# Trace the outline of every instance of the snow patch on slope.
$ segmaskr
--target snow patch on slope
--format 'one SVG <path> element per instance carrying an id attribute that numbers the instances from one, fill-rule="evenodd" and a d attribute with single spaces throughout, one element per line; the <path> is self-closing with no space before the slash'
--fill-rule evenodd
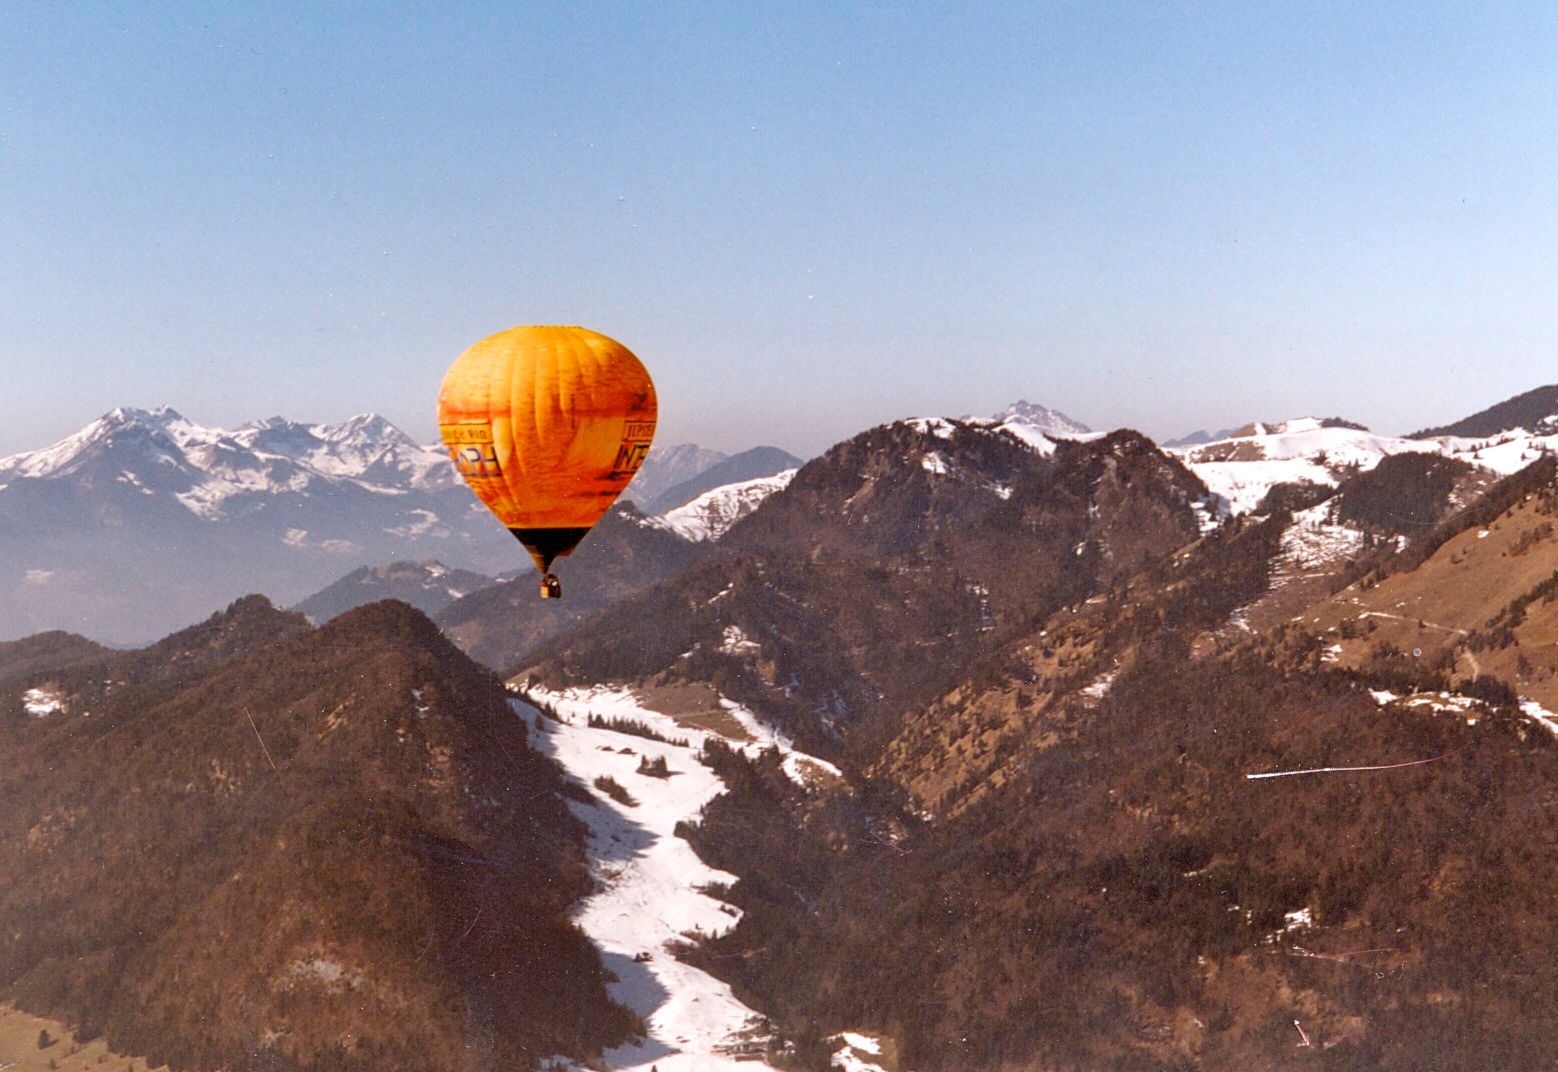
<path id="1" fill-rule="evenodd" d="M 1530 464 L 1544 452 L 1558 452 L 1558 434 L 1513 429 L 1497 436 L 1482 438 L 1440 437 L 1423 442 L 1436 445 L 1441 452 L 1474 465 L 1489 469 L 1502 475 L 1512 474 Z"/>
<path id="2" fill-rule="evenodd" d="M 58 691 L 51 688 L 35 688 L 27 689 L 22 695 L 22 700 L 25 711 L 37 718 L 42 718 L 65 710 L 65 697 Z"/>
<path id="3" fill-rule="evenodd" d="M 606 966 L 619 979 L 609 987 L 613 997 L 638 1013 L 648 1026 L 648 1037 L 607 1052 L 605 1062 L 613 1070 L 658 1068 L 663 1072 L 735 1068 L 719 1050 L 748 1029 L 757 1014 L 736 999 L 727 985 L 671 956 L 666 947 L 694 935 L 719 935 L 735 924 L 740 914 L 699 889 L 715 883 L 732 883 L 736 876 L 707 867 L 674 831 L 677 823 L 696 819 L 699 810 L 724 789 L 718 778 L 694 758 L 703 738 L 685 748 L 587 725 L 590 715 L 637 720 L 673 739 L 687 736 L 671 719 L 642 707 L 630 693 L 603 689 L 531 694 L 556 712 L 559 722 L 546 719 L 530 704 L 513 705 L 531 728 L 535 746 L 558 761 L 578 782 L 591 787 L 597 778 L 610 778 L 626 788 L 636 803 L 631 807 L 601 796 L 595 805 L 570 804 L 576 815 L 588 825 L 597 891 L 579 906 L 574 920 L 600 949 Z M 664 779 L 638 774 L 640 762 L 662 758 L 672 773 Z"/>
<path id="4" fill-rule="evenodd" d="M 832 1066 L 845 1072 L 883 1072 L 882 1067 L 878 1062 L 882 1055 L 882 1047 L 880 1041 L 875 1037 L 856 1032 L 844 1032 L 835 1037 L 835 1041 L 841 1044 L 842 1049 L 833 1055 Z"/>
<path id="5" fill-rule="evenodd" d="M 207 520 L 222 520 L 242 496 L 305 492 L 317 482 L 354 484 L 375 494 L 402 495 L 409 488 L 428 490 L 452 485 L 456 476 L 442 448 L 418 445 L 381 417 L 365 413 L 337 425 L 301 425 L 278 418 L 246 425 L 233 432 L 196 425 L 168 407 L 149 410 L 120 407 L 49 447 L 0 459 L 0 487 L 19 478 L 44 480 L 94 474 L 95 467 L 108 466 L 115 481 L 128 484 L 146 495 L 171 494 L 193 514 Z"/>
<path id="6" fill-rule="evenodd" d="M 609 778 L 625 788 L 636 803 L 629 806 L 600 795 L 595 805 L 569 805 L 590 830 L 590 854 L 598 889 L 577 908 L 575 920 L 601 951 L 606 965 L 619 979 L 610 988 L 613 997 L 635 1010 L 648 1026 L 648 1037 L 608 1052 L 603 1061 L 614 1072 L 733 1072 L 770 1067 L 760 1060 L 766 1043 L 761 1017 L 734 997 L 729 987 L 701 970 L 675 960 L 666 944 L 725 932 L 741 918 L 737 910 L 702 891 L 713 883 L 732 883 L 736 876 L 707 867 L 675 832 L 677 823 L 696 820 L 702 807 L 725 789 L 721 781 L 695 758 L 711 734 L 644 706 L 629 689 L 597 687 L 557 691 L 529 689 L 530 703 L 515 701 L 513 707 L 531 729 L 534 746 L 557 760 L 574 780 L 590 788 L 597 778 Z M 798 780 L 837 768 L 800 753 L 740 705 L 724 699 L 721 706 L 744 728 L 748 740 L 727 742 L 750 753 L 774 746 L 785 752 L 785 770 Z M 589 725 L 590 715 L 642 723 L 675 745 Z M 662 759 L 671 773 L 662 779 L 639 772 L 641 763 Z M 544 716 L 534 703 L 544 706 L 554 717 Z"/>
<path id="7" fill-rule="evenodd" d="M 1327 569 L 1359 553 L 1363 549 L 1364 537 L 1362 531 L 1330 521 L 1330 504 L 1324 503 L 1294 514 L 1292 523 L 1283 534 L 1277 559 L 1274 565 L 1271 584 L 1273 588 L 1281 587 L 1294 579 Z"/>
<path id="8" fill-rule="evenodd" d="M 691 542 L 716 541 L 737 521 L 749 514 L 771 495 L 787 486 L 796 473 L 794 468 L 774 475 L 735 483 L 713 489 L 651 521 L 656 524 Z"/>
<path id="9" fill-rule="evenodd" d="M 919 432 L 933 435 L 938 438 L 951 439 L 957 427 L 954 422 L 945 418 L 932 417 L 930 418 L 908 418 L 901 422 Z"/>
<path id="10" fill-rule="evenodd" d="M 1413 452 L 1442 454 L 1507 476 L 1535 460 L 1545 450 L 1558 450 L 1558 436 L 1515 429 L 1494 437 L 1477 439 L 1450 437 L 1417 440 L 1381 435 L 1362 429 L 1330 424 L 1311 417 L 1282 422 L 1250 425 L 1229 436 L 1207 443 L 1164 448 L 1181 459 L 1212 491 L 1228 501 L 1235 513 L 1251 513 L 1274 484 L 1301 481 L 1334 488 L 1347 472 L 1372 470 L 1385 456 Z"/>
<path id="11" fill-rule="evenodd" d="M 1558 715 L 1545 709 L 1541 704 L 1533 700 L 1521 699 L 1520 706 L 1522 713 L 1535 722 L 1554 734 L 1558 736 Z"/>

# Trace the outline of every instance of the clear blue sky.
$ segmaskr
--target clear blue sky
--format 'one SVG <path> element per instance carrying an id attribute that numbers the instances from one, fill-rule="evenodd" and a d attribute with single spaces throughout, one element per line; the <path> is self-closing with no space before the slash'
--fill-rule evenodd
<path id="1" fill-rule="evenodd" d="M 470 342 L 514 323 L 583 323 L 624 341 L 651 367 L 661 392 L 661 442 L 695 441 L 732 451 L 764 441 L 804 454 L 899 415 L 990 413 L 1023 396 L 1101 428 L 1130 425 L 1157 435 L 1309 413 L 1346 416 L 1391 433 L 1449 420 L 1558 377 L 1558 7 L 1515 4 L 844 3 L 46 4 L 17 0 L 0 12 L 0 455 L 49 443 L 116 405 L 171 404 L 199 423 L 231 426 L 272 413 L 321 422 L 375 409 L 421 438 L 433 438 L 433 396 L 446 365 Z"/>

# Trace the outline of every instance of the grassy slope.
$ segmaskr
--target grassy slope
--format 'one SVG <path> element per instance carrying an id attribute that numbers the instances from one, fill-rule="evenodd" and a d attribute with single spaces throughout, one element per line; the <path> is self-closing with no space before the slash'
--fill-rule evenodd
<path id="1" fill-rule="evenodd" d="M 166 1072 L 167 1065 L 149 1067 L 145 1061 L 114 1052 L 100 1039 L 84 1042 L 77 1040 L 63 1022 L 34 1016 L 8 1005 L 0 1005 L 0 1067 L 10 1072 L 146 1072 Z M 41 1031 L 46 1031 L 53 1042 L 44 1049 L 38 1046 Z"/>
<path id="2" fill-rule="evenodd" d="M 1373 583 L 1354 584 L 1307 611 L 1300 624 L 1341 649 L 1336 655 L 1339 665 L 1356 667 L 1370 664 L 1387 645 L 1434 666 L 1444 666 L 1456 680 L 1469 680 L 1481 674 L 1493 674 L 1551 710 L 1558 710 L 1558 604 L 1535 598 L 1509 636 L 1498 636 L 1501 611 L 1558 574 L 1558 505 L 1551 495 L 1533 495 L 1484 527 L 1472 527 L 1447 541 L 1417 567 Z"/>

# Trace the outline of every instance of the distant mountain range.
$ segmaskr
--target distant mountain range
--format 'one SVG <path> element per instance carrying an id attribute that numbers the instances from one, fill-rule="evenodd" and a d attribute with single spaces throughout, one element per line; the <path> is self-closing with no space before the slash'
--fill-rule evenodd
<path id="1" fill-rule="evenodd" d="M 307 425 L 272 417 L 231 431 L 200 426 L 165 407 L 154 410 L 117 409 L 51 447 L 0 459 L 0 638 L 62 628 L 83 631 L 112 642 L 142 641 L 201 618 L 240 595 L 259 590 L 286 604 L 306 599 L 353 570 L 396 561 L 434 560 L 487 576 L 525 568 L 528 559 L 458 478 L 441 447 L 419 445 L 380 417 L 365 414 L 337 425 Z M 718 453 L 686 445 L 651 454 L 635 492 L 651 496 L 724 464 L 747 476 L 766 475 L 796 463 L 792 456 L 766 448 L 735 462 Z M 349 604 L 328 596 L 309 613 L 338 612 Z M 381 595 L 406 596 L 409 591 L 389 587 Z"/>
<path id="2" fill-rule="evenodd" d="M 672 487 L 693 479 L 729 458 L 728 454 L 688 443 L 669 446 L 652 446 L 640 470 L 621 497 L 643 510 L 648 510 L 651 502 Z"/>
<path id="3" fill-rule="evenodd" d="M 276 418 L 229 431 L 198 426 L 171 410 L 117 409 L 49 448 L 0 459 L 0 636 L 64 627 L 116 642 L 143 640 L 200 618 L 246 592 L 266 591 L 282 602 L 299 600 L 356 566 L 403 558 L 439 558 L 493 574 L 516 564 L 510 535 L 485 522 L 485 512 L 458 480 L 442 452 L 418 445 L 382 419 L 367 414 L 337 425 L 303 425 Z"/>
<path id="4" fill-rule="evenodd" d="M 436 561 L 415 562 L 399 561 L 382 566 L 360 568 L 292 607 L 320 624 L 364 604 L 390 599 L 404 602 L 429 615 L 435 614 L 462 597 L 497 583 L 496 578 L 463 570 L 452 569 Z"/>

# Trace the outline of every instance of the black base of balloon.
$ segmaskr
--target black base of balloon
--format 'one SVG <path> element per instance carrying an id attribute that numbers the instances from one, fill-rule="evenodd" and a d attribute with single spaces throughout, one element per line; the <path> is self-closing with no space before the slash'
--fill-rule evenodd
<path id="1" fill-rule="evenodd" d="M 532 555 L 543 574 L 548 573 L 552 562 L 555 558 L 569 555 L 588 532 L 589 528 L 510 528 L 511 532 Z"/>

